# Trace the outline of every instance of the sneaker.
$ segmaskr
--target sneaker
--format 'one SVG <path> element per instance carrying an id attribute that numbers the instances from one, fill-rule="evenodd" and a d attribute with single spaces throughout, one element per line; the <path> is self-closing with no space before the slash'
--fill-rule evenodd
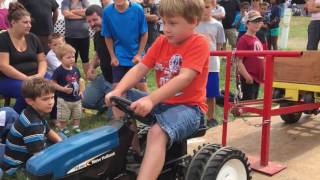
<path id="1" fill-rule="evenodd" d="M 72 129 L 75 134 L 82 132 L 80 131 L 82 130 L 78 127 L 75 127 Z"/>
<path id="2" fill-rule="evenodd" d="M 207 120 L 207 126 L 210 128 L 214 127 L 218 125 L 218 121 L 215 119 L 209 119 L 211 120 Z"/>
<path id="3" fill-rule="evenodd" d="M 71 135 L 71 133 L 69 129 L 67 128 L 65 128 L 60 131 L 60 132 L 64 134 L 66 137 L 67 135 L 67 137 Z"/>

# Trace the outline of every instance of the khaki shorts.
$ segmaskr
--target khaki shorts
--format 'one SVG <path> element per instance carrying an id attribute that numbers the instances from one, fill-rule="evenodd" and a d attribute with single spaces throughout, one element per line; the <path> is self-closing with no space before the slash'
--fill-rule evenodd
<path id="1" fill-rule="evenodd" d="M 57 103 L 57 119 L 60 120 L 67 120 L 71 119 L 72 120 L 76 120 L 81 118 L 82 108 L 81 100 L 73 102 L 71 102 L 65 101 L 63 98 L 59 98 L 58 96 Z"/>

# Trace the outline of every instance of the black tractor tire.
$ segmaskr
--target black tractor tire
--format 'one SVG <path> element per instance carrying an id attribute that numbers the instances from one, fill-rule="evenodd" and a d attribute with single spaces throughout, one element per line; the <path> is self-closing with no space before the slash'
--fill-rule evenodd
<path id="1" fill-rule="evenodd" d="M 292 124 L 298 122 L 302 115 L 302 112 L 293 112 L 295 113 L 281 114 L 280 116 L 283 121 L 288 124 Z M 291 106 L 295 104 L 295 102 L 282 102 L 281 104 L 280 102 L 280 107 L 286 107 Z"/>
<path id="2" fill-rule="evenodd" d="M 235 148 L 229 147 L 222 147 L 213 154 L 212 154 L 205 167 L 204 168 L 203 172 L 201 175 L 201 179 L 200 177 L 197 179 L 204 180 L 227 180 L 231 179 L 238 180 L 249 180 L 252 178 L 250 164 L 247 157 L 246 157 L 244 153 L 239 150 Z"/>
<path id="3" fill-rule="evenodd" d="M 207 163 L 211 156 L 215 152 L 222 147 L 220 146 L 222 145 L 214 144 L 208 144 L 203 146 L 198 147 L 198 151 L 194 151 L 194 156 L 193 156 L 188 168 L 185 176 L 185 180 L 199 180 Z"/>

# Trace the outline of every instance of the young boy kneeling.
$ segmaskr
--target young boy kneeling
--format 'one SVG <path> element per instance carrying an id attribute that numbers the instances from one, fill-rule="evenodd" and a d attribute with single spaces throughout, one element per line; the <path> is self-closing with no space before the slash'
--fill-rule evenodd
<path id="1" fill-rule="evenodd" d="M 3 159 L 1 163 L 1 167 L 7 174 L 11 175 L 19 168 L 25 164 L 28 159 L 45 148 L 46 146 L 46 139 L 48 139 L 55 143 L 61 141 L 60 136 L 50 129 L 47 122 L 43 117 L 48 113 L 50 113 L 54 104 L 54 88 L 50 81 L 46 80 L 42 78 L 35 78 L 24 81 L 22 87 L 22 94 L 25 100 L 28 105 L 24 110 L 19 117 L 19 119 L 15 121 L 10 130 L 6 139 L 6 143 L 5 152 Z"/>
<path id="2" fill-rule="evenodd" d="M 206 86 L 208 74 L 208 64 L 210 52 L 207 39 L 202 35 L 195 33 L 194 30 L 200 21 L 204 7 L 204 2 L 201 0 L 161 0 L 159 9 L 164 23 L 164 36 L 159 36 L 150 48 L 142 61 L 131 69 L 122 79 L 115 89 L 106 95 L 106 104 L 110 105 L 110 96 L 122 96 L 126 93 L 129 99 L 134 101 L 131 106 L 135 113 L 145 116 L 152 111 L 158 121 L 150 127 L 147 137 L 147 141 L 146 150 L 137 180 L 154 180 L 159 176 L 164 164 L 167 145 L 170 147 L 174 142 L 181 141 L 185 139 L 197 131 L 202 121 L 203 124 L 204 113 L 207 111 L 206 98 Z M 153 67 L 155 69 L 158 88 L 149 95 L 133 90 L 127 91 L 136 85 Z"/>

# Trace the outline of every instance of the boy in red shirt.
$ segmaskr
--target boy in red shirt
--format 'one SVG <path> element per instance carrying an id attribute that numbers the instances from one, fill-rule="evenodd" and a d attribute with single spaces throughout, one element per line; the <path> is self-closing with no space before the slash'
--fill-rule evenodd
<path id="1" fill-rule="evenodd" d="M 173 142 L 180 141 L 191 135 L 199 129 L 201 123 L 204 123 L 204 114 L 207 110 L 206 99 L 206 86 L 208 74 L 208 63 L 210 52 L 208 42 L 204 36 L 195 33 L 194 30 L 200 21 L 204 7 L 204 2 L 201 0 L 161 0 L 159 11 L 164 23 L 164 36 L 159 36 L 150 48 L 142 61 L 128 72 L 113 91 L 107 94 L 105 98 L 106 104 L 110 104 L 109 100 L 111 96 L 123 96 L 126 92 L 128 99 L 135 101 L 130 106 L 136 113 L 144 117 L 152 111 L 157 120 L 151 127 L 148 133 L 146 150 L 137 180 L 155 180 L 159 175 L 164 164 L 167 145 L 171 146 Z M 136 85 L 153 67 L 155 69 L 158 88 L 148 95 L 136 91 L 128 90 Z"/>
<path id="2" fill-rule="evenodd" d="M 263 83 L 264 71 L 264 57 L 241 57 L 239 60 L 239 70 L 241 81 L 241 87 L 243 95 L 242 100 L 250 100 L 257 99 L 259 90 L 260 83 Z M 260 29 L 263 23 L 263 18 L 259 12 L 253 10 L 248 12 L 247 16 L 244 19 L 246 23 L 247 28 L 247 32 L 240 38 L 237 44 L 237 50 L 243 50 L 262 51 L 263 47 L 260 41 L 256 36 L 256 32 Z"/>

